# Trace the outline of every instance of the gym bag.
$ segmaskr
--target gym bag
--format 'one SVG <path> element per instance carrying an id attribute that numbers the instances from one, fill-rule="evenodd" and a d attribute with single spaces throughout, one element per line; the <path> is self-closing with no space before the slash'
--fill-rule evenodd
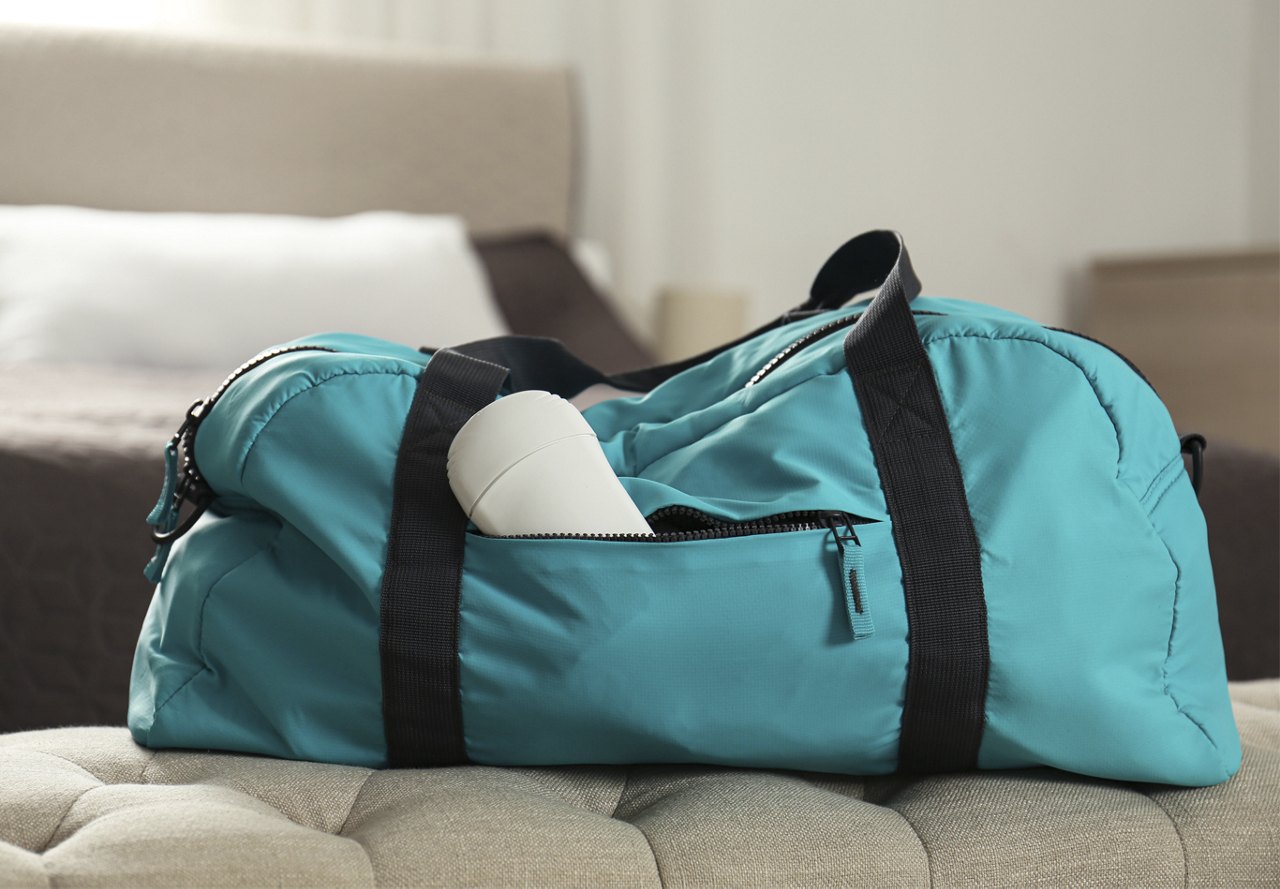
<path id="1" fill-rule="evenodd" d="M 1151 386 L 1119 355 L 1090 339 L 976 303 L 917 296 L 920 287 L 896 234 L 875 231 L 848 242 L 820 270 L 807 303 L 734 344 L 682 363 L 606 379 L 551 340 L 505 337 L 432 353 L 348 334 L 306 338 L 255 357 L 191 411 L 166 452 L 166 488 L 150 519 L 160 546 L 148 572 L 159 583 L 136 648 L 128 722 L 136 741 L 150 747 L 212 748 L 365 766 L 691 762 L 860 774 L 1049 766 L 1100 777 L 1188 785 L 1221 783 L 1237 770 L 1241 752 L 1229 702 L 1204 522 L 1170 417 Z M 446 480 L 445 459 L 453 435 L 476 410 L 509 392 L 538 388 L 569 397 L 600 381 L 638 393 L 585 409 L 609 462 L 657 535 L 486 537 L 469 525 Z M 848 300 L 879 287 L 870 303 Z"/>

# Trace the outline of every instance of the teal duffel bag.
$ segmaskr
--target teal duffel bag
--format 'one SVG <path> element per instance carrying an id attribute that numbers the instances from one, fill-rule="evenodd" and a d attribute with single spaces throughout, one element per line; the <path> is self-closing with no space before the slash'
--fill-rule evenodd
<path id="1" fill-rule="evenodd" d="M 636 393 L 585 409 L 611 465 L 657 535 L 488 537 L 470 526 L 448 487 L 444 461 L 453 435 L 474 411 L 511 390 L 546 389 L 568 397 L 605 378 L 551 341 L 506 337 L 433 353 L 347 334 L 310 337 L 257 356 L 191 412 L 167 452 L 166 489 L 150 519 L 160 545 L 148 572 L 159 584 L 136 649 L 128 723 L 137 742 L 152 747 L 214 748 L 366 766 L 690 762 L 866 774 L 1048 766 L 1106 778 L 1190 785 L 1221 783 L 1237 770 L 1241 749 L 1230 709 L 1205 526 L 1170 417 L 1151 386 L 1119 355 L 1092 340 L 980 304 L 917 296 L 919 286 L 896 234 L 875 231 L 848 242 L 824 265 L 804 306 L 736 343 L 694 360 L 609 379 Z M 845 304 L 880 285 L 870 303 Z"/>

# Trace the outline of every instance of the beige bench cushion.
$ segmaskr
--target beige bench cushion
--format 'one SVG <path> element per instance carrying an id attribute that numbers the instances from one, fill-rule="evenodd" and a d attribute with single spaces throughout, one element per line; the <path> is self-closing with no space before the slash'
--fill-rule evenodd
<path id="1" fill-rule="evenodd" d="M 1222 787 L 1186 790 L 1086 780 L 1047 770 L 945 776 L 856 779 L 811 774 L 662 766 L 505 769 L 482 767 L 381 771 L 198 752 L 154 752 L 135 746 L 122 728 L 74 728 L 0 736 L 0 886 L 425 885 L 740 886 L 751 885 L 998 886 L 1275 886 L 1280 884 L 1280 681 L 1234 685 L 1233 694 L 1246 752 L 1241 773 Z"/>

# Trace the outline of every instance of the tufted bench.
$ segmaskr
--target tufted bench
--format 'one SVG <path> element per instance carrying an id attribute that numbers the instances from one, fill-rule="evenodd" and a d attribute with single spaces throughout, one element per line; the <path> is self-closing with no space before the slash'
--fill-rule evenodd
<path id="1" fill-rule="evenodd" d="M 1185 790 L 1087 780 L 1048 770 L 942 776 L 857 779 L 826 775 L 668 766 L 532 768 L 459 767 L 431 770 L 381 771 L 203 752 L 154 752 L 135 746 L 123 728 L 70 728 L 0 736 L 0 886 L 226 886 L 573 885 L 596 886 L 890 885 L 1271 886 L 1280 885 L 1280 680 L 1232 686 L 1246 753 L 1240 775 L 1222 787 Z"/>

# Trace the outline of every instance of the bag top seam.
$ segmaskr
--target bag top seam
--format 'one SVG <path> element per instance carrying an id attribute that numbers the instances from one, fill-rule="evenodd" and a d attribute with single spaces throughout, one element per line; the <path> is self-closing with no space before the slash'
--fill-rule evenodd
<path id="1" fill-rule="evenodd" d="M 248 462 L 258 441 L 267 428 L 283 408 L 298 397 L 338 378 L 381 375 L 386 376 L 404 376 L 416 379 L 421 370 L 416 374 L 403 368 L 376 368 L 362 369 L 340 368 L 307 379 L 304 384 L 291 392 L 273 406 L 250 437 L 237 461 L 239 466 L 237 480 L 243 486 Z"/>
<path id="2" fill-rule="evenodd" d="M 1139 500 L 1140 505 L 1149 513 L 1154 511 L 1163 499 L 1176 483 L 1179 477 L 1176 470 L 1186 471 L 1181 452 L 1157 472 L 1147 490 Z"/>
<path id="3" fill-rule="evenodd" d="M 976 339 L 992 341 L 1022 341 L 1040 345 L 1070 364 L 1078 370 L 1085 379 L 1114 431 L 1117 449 L 1116 476 L 1118 481 L 1124 456 L 1124 448 L 1118 422 L 1100 395 L 1099 384 L 1077 360 L 1044 339 L 1021 334 L 966 331 L 930 336 L 922 336 L 922 343 L 926 348 L 935 343 L 958 339 Z M 796 388 L 817 379 L 850 373 L 840 351 L 840 366 L 833 370 L 816 373 L 798 381 L 743 411 L 727 418 L 713 428 L 700 431 L 696 439 L 684 443 L 632 469 L 630 473 L 631 477 L 640 477 L 656 462 L 736 421 L 753 413 L 761 407 L 785 395 Z M 633 440 L 640 424 L 627 429 L 614 431 L 612 435 L 623 433 Z M 726 399 L 739 392 L 748 390 L 737 389 L 729 394 Z M 627 449 L 634 453 L 634 441 Z M 948 413 L 948 427 L 952 419 Z M 643 425 L 650 425 L 650 421 L 645 421 Z"/>
<path id="4" fill-rule="evenodd" d="M 282 533 L 284 525 L 277 520 L 277 525 L 269 541 L 264 545 L 254 548 L 244 559 L 239 560 L 210 583 L 202 596 L 198 615 L 195 652 L 201 665 L 159 703 L 152 710 L 152 728 L 161 711 L 184 689 L 194 680 L 206 671 L 211 671 L 205 651 L 204 636 L 205 610 L 214 589 L 231 575 L 265 552 L 274 548 Z"/>

